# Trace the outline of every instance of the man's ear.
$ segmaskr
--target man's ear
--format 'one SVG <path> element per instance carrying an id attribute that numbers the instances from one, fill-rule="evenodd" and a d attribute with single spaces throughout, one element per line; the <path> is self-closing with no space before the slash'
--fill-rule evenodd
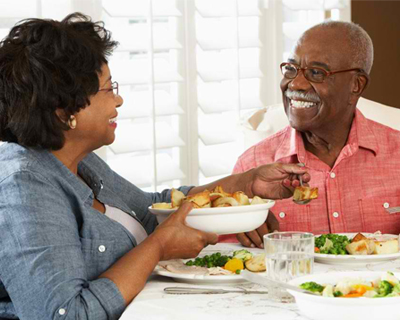
<path id="1" fill-rule="evenodd" d="M 361 95 L 368 85 L 369 79 L 368 75 L 364 73 L 359 73 L 353 78 L 352 87 L 350 98 L 350 104 L 355 105 L 357 104 L 357 102 Z"/>
<path id="2" fill-rule="evenodd" d="M 357 96 L 357 97 L 361 96 L 361 95 L 368 85 L 369 79 L 368 75 L 364 73 L 358 73 L 354 79 L 353 84 L 352 90 L 352 94 Z"/>

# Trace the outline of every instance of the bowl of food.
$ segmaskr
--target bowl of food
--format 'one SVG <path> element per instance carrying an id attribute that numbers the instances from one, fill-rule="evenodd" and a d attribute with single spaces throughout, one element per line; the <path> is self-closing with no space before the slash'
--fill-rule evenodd
<path id="1" fill-rule="evenodd" d="M 159 223 L 162 223 L 171 213 L 176 211 L 183 202 L 191 202 L 194 208 L 188 215 L 186 219 L 187 224 L 193 228 L 208 232 L 213 232 L 220 235 L 252 231 L 260 226 L 266 221 L 269 210 L 275 203 L 275 201 L 256 197 L 249 199 L 243 192 L 239 191 L 232 194 L 224 192 L 219 185 L 215 189 L 210 191 L 206 190 L 200 193 L 194 195 L 186 196 L 180 191 L 173 189 L 171 196 L 171 203 L 156 203 L 149 207 L 149 211 L 156 216 Z"/>
<path id="2" fill-rule="evenodd" d="M 349 272 L 332 272 L 320 274 L 314 274 L 293 279 L 289 283 L 318 294 L 315 295 L 288 290 L 295 298 L 296 303 L 302 314 L 311 319 L 339 320 L 391 319 L 393 320 L 400 319 L 400 314 L 398 310 L 400 303 L 400 273 L 363 271 L 359 272 L 355 271 Z"/>

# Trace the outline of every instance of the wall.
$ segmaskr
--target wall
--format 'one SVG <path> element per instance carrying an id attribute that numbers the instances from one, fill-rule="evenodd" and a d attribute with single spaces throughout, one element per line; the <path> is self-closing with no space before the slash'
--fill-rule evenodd
<path id="1" fill-rule="evenodd" d="M 369 86 L 363 95 L 365 98 L 398 108 L 400 109 L 399 89 L 400 79 L 400 1 L 370 1 L 352 0 L 351 5 L 351 9 L 352 21 L 363 27 L 368 33 L 373 41 L 375 50 L 373 67 L 370 75 L 371 79 Z"/>

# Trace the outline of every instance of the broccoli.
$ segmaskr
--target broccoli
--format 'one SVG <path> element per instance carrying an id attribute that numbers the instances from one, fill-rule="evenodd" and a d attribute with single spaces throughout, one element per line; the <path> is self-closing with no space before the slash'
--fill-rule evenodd
<path id="1" fill-rule="evenodd" d="M 320 249 L 320 253 L 323 254 L 338 254 L 343 255 L 347 254 L 345 246 L 350 243 L 350 241 L 348 237 L 343 235 L 333 234 L 324 234 L 320 236 L 315 238 L 315 246 Z"/>
<path id="2" fill-rule="evenodd" d="M 252 258 L 253 256 L 253 254 L 247 250 L 243 249 L 232 252 L 234 253 L 233 254 L 233 258 L 239 259 L 243 261 L 246 261 Z"/>
<path id="3" fill-rule="evenodd" d="M 339 297 L 343 296 L 343 293 L 340 291 L 337 291 L 333 292 L 333 294 L 334 297 Z"/>
<path id="4" fill-rule="evenodd" d="M 378 292 L 378 294 L 373 297 L 385 297 L 390 294 L 392 293 L 394 286 L 389 282 L 385 280 L 382 280 L 379 285 Z"/>
<path id="5" fill-rule="evenodd" d="M 321 293 L 324 289 L 324 287 L 323 286 L 318 284 L 315 282 L 306 282 L 302 284 L 301 283 L 300 288 L 313 292 L 317 292 Z"/>

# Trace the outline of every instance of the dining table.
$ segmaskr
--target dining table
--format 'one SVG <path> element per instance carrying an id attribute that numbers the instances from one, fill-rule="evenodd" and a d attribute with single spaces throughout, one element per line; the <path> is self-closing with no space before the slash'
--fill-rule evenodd
<path id="1" fill-rule="evenodd" d="M 247 282 L 230 284 L 225 282 L 221 283 L 191 283 L 177 282 L 175 278 L 153 274 L 149 278 L 144 288 L 128 306 L 122 315 L 120 320 L 133 320 L 137 319 L 150 320 L 248 320 L 266 319 L 271 320 L 308 320 L 300 312 L 295 303 L 282 303 L 271 300 L 265 292 L 269 289 L 258 284 Z M 400 259 L 389 259 L 377 262 L 356 263 L 336 264 L 314 263 L 313 273 L 325 273 L 341 271 L 390 271 L 395 272 L 400 270 Z M 241 292 L 214 294 L 169 294 L 163 290 L 168 287 L 220 288 L 241 291 L 246 290 L 263 292 L 247 294 Z M 243 248 L 240 244 L 228 243 L 218 243 L 218 244 L 204 248 L 201 254 L 211 254 L 215 252 L 232 252 Z M 263 249 L 253 248 L 246 248 L 254 254 L 263 253 Z"/>

